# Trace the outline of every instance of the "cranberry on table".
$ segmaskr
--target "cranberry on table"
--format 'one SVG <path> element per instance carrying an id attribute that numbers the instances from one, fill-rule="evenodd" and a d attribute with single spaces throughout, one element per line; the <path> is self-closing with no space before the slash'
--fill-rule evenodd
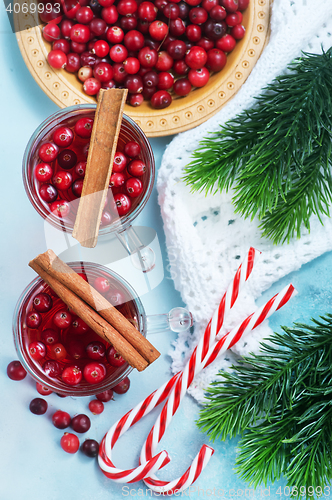
<path id="1" fill-rule="evenodd" d="M 91 384 L 95 384 L 100 382 L 105 378 L 106 374 L 106 370 L 105 365 L 99 362 L 92 362 L 86 364 L 83 370 L 83 374 L 84 378 L 87 382 Z"/>
<path id="2" fill-rule="evenodd" d="M 34 311 L 31 311 L 27 314 L 26 319 L 26 323 L 27 327 L 33 329 L 37 329 L 40 325 L 42 321 L 42 317 L 41 316 L 38 312 Z"/>
<path id="3" fill-rule="evenodd" d="M 62 372 L 61 377 L 64 382 L 69 385 L 72 386 L 76 385 L 80 383 L 82 379 L 82 373 L 81 369 L 77 366 L 67 366 Z"/>
<path id="4" fill-rule="evenodd" d="M 39 312 L 44 313 L 42 312 L 47 312 L 52 308 L 53 304 L 52 298 L 49 294 L 45 293 L 41 292 L 43 293 L 39 293 L 34 297 L 33 302 L 34 308 Z"/>
<path id="5" fill-rule="evenodd" d="M 62 147 L 68 148 L 71 144 L 73 142 L 74 136 L 72 131 L 69 127 L 65 126 L 59 126 L 53 133 L 52 137 L 53 141 L 57 146 Z"/>
<path id="6" fill-rule="evenodd" d="M 37 361 L 43 359 L 46 355 L 47 349 L 46 351 L 46 346 L 43 342 L 39 341 L 34 341 L 29 344 L 28 351 L 31 358 Z"/>
<path id="7" fill-rule="evenodd" d="M 130 386 L 130 381 L 128 377 L 125 377 L 124 379 L 111 389 L 116 393 L 119 394 L 123 394 L 127 392 L 129 390 Z"/>
<path id="8" fill-rule="evenodd" d="M 110 346 L 107 351 L 106 353 L 107 359 L 110 365 L 114 367 L 119 367 L 123 366 L 126 362 L 123 358 L 116 350 L 113 346 Z"/>
<path id="9" fill-rule="evenodd" d="M 51 50 L 48 54 L 47 59 L 50 66 L 56 69 L 64 68 L 66 66 L 67 60 L 67 55 L 63 52 L 60 50 Z"/>
<path id="10" fill-rule="evenodd" d="M 7 367 L 7 375 L 11 380 L 18 381 L 22 380 L 26 377 L 27 373 L 20 361 L 16 360 L 15 360 L 11 362 L 10 362 Z"/>
<path id="11" fill-rule="evenodd" d="M 41 339 L 44 343 L 48 345 L 52 345 L 58 342 L 60 337 L 59 334 L 59 332 L 53 329 L 49 328 L 47 328 L 41 332 Z"/>
<path id="12" fill-rule="evenodd" d="M 36 389 L 38 393 L 45 396 L 45 395 L 49 395 L 52 394 L 53 391 L 51 389 L 44 385 L 38 382 L 36 382 Z"/>
<path id="13" fill-rule="evenodd" d="M 46 413 L 48 406 L 48 404 L 44 399 L 40 398 L 34 398 L 30 403 L 29 408 L 32 413 L 37 415 L 41 415 Z"/>
<path id="14" fill-rule="evenodd" d="M 58 191 L 57 190 L 52 184 L 46 183 L 40 186 L 39 190 L 39 194 L 42 200 L 48 203 L 55 201 L 58 195 Z"/>
<path id="15" fill-rule="evenodd" d="M 71 419 L 70 415 L 66 412 L 61 410 L 57 410 L 53 415 L 52 418 L 52 422 L 55 427 L 59 429 L 64 429 L 68 427 L 69 427 L 70 423 L 71 423 Z"/>
<path id="16" fill-rule="evenodd" d="M 56 158 L 59 152 L 58 146 L 50 142 L 47 142 L 40 146 L 38 153 L 40 159 L 44 162 L 49 163 L 53 162 Z"/>
<path id="17" fill-rule="evenodd" d="M 123 216 L 127 214 L 130 210 L 131 206 L 131 201 L 129 197 L 123 193 L 119 193 L 115 195 L 114 196 L 114 201 L 116 205 L 117 211 L 119 215 L 119 216 Z"/>
<path id="18" fill-rule="evenodd" d="M 103 391 L 103 392 L 96 395 L 96 398 L 101 401 L 104 402 L 108 402 L 113 399 L 113 390 L 111 389 L 110 389 Z"/>
<path id="19" fill-rule="evenodd" d="M 102 342 L 98 341 L 94 341 L 89 343 L 86 347 L 86 352 L 89 358 L 95 360 L 101 360 L 105 357 L 106 351 L 105 345 Z"/>
<path id="20" fill-rule="evenodd" d="M 87 432 L 90 428 L 91 427 L 91 423 L 90 419 L 87 415 L 83 414 L 78 414 L 73 417 L 71 421 L 71 427 L 74 431 L 79 433 L 83 433 Z"/>
<path id="21" fill-rule="evenodd" d="M 68 149 L 63 149 L 59 154 L 57 158 L 60 167 L 64 169 L 65 170 L 69 170 L 73 168 L 76 165 L 77 161 L 77 157 L 76 153 L 72 150 Z"/>
<path id="22" fill-rule="evenodd" d="M 84 118 L 80 118 L 76 123 L 74 129 L 76 134 L 80 137 L 84 138 L 88 138 L 91 136 L 93 124 L 93 119 L 86 117 L 82 117 Z"/>
<path id="23" fill-rule="evenodd" d="M 53 174 L 53 170 L 51 166 L 47 163 L 40 163 L 36 165 L 35 169 L 34 174 L 37 180 L 41 182 L 46 182 L 50 180 L 52 178 Z"/>
<path id="24" fill-rule="evenodd" d="M 89 409 L 92 413 L 96 415 L 101 414 L 104 410 L 104 405 L 102 401 L 98 400 L 93 400 L 89 402 Z"/>
<path id="25" fill-rule="evenodd" d="M 97 456 L 99 451 L 99 444 L 96 440 L 90 439 L 86 440 L 85 440 L 81 447 L 81 451 L 87 456 L 92 458 Z"/>
<path id="26" fill-rule="evenodd" d="M 68 453 L 73 454 L 77 452 L 80 446 L 79 439 L 75 434 L 69 433 L 65 433 L 62 437 L 60 441 L 60 444 L 63 450 Z"/>

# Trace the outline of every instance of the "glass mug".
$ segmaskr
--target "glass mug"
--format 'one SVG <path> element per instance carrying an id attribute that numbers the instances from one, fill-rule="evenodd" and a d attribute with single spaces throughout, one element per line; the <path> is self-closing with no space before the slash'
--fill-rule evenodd
<path id="1" fill-rule="evenodd" d="M 82 118 L 94 118 L 96 108 L 96 104 L 82 104 L 61 109 L 42 122 L 32 135 L 27 145 L 23 159 L 23 182 L 28 197 L 35 210 L 56 229 L 69 233 L 73 231 L 80 195 L 74 194 L 73 189 L 75 182 L 82 181 L 84 174 L 78 174 L 75 167 L 78 163 L 86 161 L 90 137 L 84 138 L 77 136 L 74 130 L 76 122 Z M 117 150 L 123 151 L 125 144 L 132 141 L 136 142 L 140 145 L 141 151 L 138 157 L 145 163 L 146 171 L 140 178 L 144 189 L 139 196 L 131 198 L 131 208 L 125 215 L 119 216 L 112 195 L 120 192 L 121 188 L 109 189 L 103 214 L 107 211 L 107 216 L 103 217 L 99 232 L 99 236 L 115 234 L 127 251 L 133 258 L 134 265 L 146 272 L 153 268 L 155 256 L 151 248 L 144 246 L 131 225 L 133 221 L 144 208 L 151 194 L 155 177 L 155 166 L 153 153 L 147 137 L 137 124 L 124 113 L 122 120 Z M 69 214 L 59 217 L 56 211 L 52 213 L 50 209 L 50 204 L 42 199 L 39 191 L 42 184 L 50 184 L 52 179 L 43 182 L 36 179 L 35 168 L 41 161 L 38 154 L 40 147 L 47 142 L 53 142 L 53 133 L 59 126 L 65 126 L 73 130 L 74 139 L 71 145 L 59 148 L 60 153 L 65 149 L 72 149 L 76 155 L 76 161 L 74 166 L 64 169 L 72 178 L 72 184 L 66 190 L 58 189 L 57 199 L 62 199 L 68 202 L 70 206 Z M 50 163 L 53 168 L 53 175 L 62 170 L 57 159 Z M 130 177 L 125 168 L 125 176 Z"/>
<path id="2" fill-rule="evenodd" d="M 95 361 L 87 355 L 86 346 L 96 341 L 103 343 L 106 351 L 111 346 L 107 342 L 90 329 L 73 332 L 72 324 L 77 319 L 76 315 L 72 315 L 72 322 L 70 326 L 61 330 L 53 325 L 53 315 L 67 307 L 41 278 L 37 277 L 24 289 L 18 301 L 14 312 L 13 327 L 14 343 L 20 360 L 26 370 L 36 381 L 49 388 L 57 394 L 69 396 L 88 396 L 95 395 L 113 387 L 126 377 L 133 369 L 127 362 L 117 368 L 108 363 L 106 354 L 100 361 L 106 367 L 106 376 L 102 381 L 92 384 L 84 379 L 76 385 L 70 385 L 61 379 L 62 370 L 68 366 L 77 366 L 83 371 L 86 364 Z M 192 314 L 182 307 L 175 308 L 166 314 L 147 316 L 142 303 L 135 291 L 121 276 L 107 268 L 98 264 L 86 262 L 74 262 L 68 264 L 75 272 L 83 273 L 92 284 L 97 277 L 103 277 L 107 279 L 110 285 L 107 297 L 145 337 L 149 333 L 156 333 L 167 330 L 178 332 L 185 331 L 193 325 Z M 33 308 L 33 298 L 40 293 L 46 293 L 51 296 L 53 305 L 51 309 L 40 314 L 41 322 L 36 328 L 29 328 L 26 323 L 26 316 Z M 29 351 L 30 343 L 40 341 L 46 345 L 46 355 L 40 359 L 33 359 Z M 46 342 L 43 332 L 47 330 L 48 337 Z M 61 355 L 57 356 L 56 348 Z"/>

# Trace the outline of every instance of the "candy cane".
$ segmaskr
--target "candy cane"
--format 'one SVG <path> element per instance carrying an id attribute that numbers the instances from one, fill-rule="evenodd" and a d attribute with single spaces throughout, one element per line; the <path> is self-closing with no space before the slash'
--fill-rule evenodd
<path id="1" fill-rule="evenodd" d="M 287 303 L 296 292 L 292 285 L 288 285 L 254 313 L 247 318 L 237 327 L 222 337 L 218 342 L 211 346 L 203 360 L 197 360 L 194 352 L 182 373 L 178 377 L 164 406 L 155 424 L 151 430 L 146 441 L 143 446 L 140 457 L 140 462 L 144 463 L 151 459 L 155 453 L 156 449 L 179 406 L 182 399 L 193 378 L 193 373 L 196 374 L 215 360 L 219 356 L 241 339 L 244 335 L 253 330 L 269 317 L 277 310 Z M 156 492 L 169 494 L 180 491 L 188 487 L 196 480 L 203 468 L 199 472 L 197 466 L 198 462 L 193 462 L 184 475 L 170 482 L 160 480 L 153 474 L 144 479 L 145 484 L 151 489 Z M 205 444 L 197 456 L 206 456 L 207 452 Z M 205 466 L 209 459 L 212 454 L 205 460 Z"/>
<path id="2" fill-rule="evenodd" d="M 105 475 L 117 482 L 134 482 L 152 474 L 170 461 L 167 452 L 163 451 L 136 468 L 125 470 L 116 468 L 112 461 L 112 450 L 120 436 L 139 420 L 166 399 L 181 373 L 180 371 L 166 383 L 131 410 L 112 426 L 101 442 L 98 460 L 100 467 Z M 197 366 L 193 362 L 193 358 L 203 361 L 211 345 L 215 343 L 215 338 L 223 323 L 226 314 L 234 305 L 242 288 L 252 272 L 256 259 L 260 252 L 251 247 L 245 259 L 238 269 L 232 282 L 223 296 L 219 305 L 194 351 L 191 356 L 191 366 Z M 192 483 L 196 478 L 195 474 L 202 471 L 214 451 L 211 447 L 204 445 L 187 471 L 188 479 Z M 195 374 L 195 370 L 190 372 L 190 384 Z M 195 469 L 193 476 L 191 471 Z"/>

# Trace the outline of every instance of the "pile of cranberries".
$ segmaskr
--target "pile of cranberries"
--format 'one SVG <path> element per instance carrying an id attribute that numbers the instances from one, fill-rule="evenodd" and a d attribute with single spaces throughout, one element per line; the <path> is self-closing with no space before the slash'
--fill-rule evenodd
<path id="1" fill-rule="evenodd" d="M 48 55 L 48 63 L 55 69 L 65 68 L 68 72 L 77 73 L 86 94 L 97 95 L 100 89 L 119 87 L 128 89 L 128 103 L 138 107 L 144 100 L 149 100 L 153 108 L 160 109 L 165 108 L 172 103 L 171 91 L 175 96 L 186 96 L 193 87 L 202 87 L 208 83 L 211 72 L 220 72 L 227 62 L 227 54 L 233 50 L 237 41 L 244 37 L 245 29 L 242 23 L 242 11 L 248 7 L 249 0 L 83 0 L 79 0 L 78 4 L 69 11 L 63 19 L 55 14 L 41 16 L 43 21 L 48 23 L 43 30 L 44 39 L 52 43 L 52 49 Z"/>
<path id="2" fill-rule="evenodd" d="M 91 428 L 91 420 L 86 414 L 76 414 L 73 418 L 66 412 L 62 410 L 57 410 L 52 416 L 52 422 L 55 427 L 62 430 L 70 427 L 75 433 L 85 433 Z M 123 394 L 129 390 L 130 384 L 129 378 L 125 377 L 122 381 L 111 389 L 108 389 L 96 395 L 96 399 L 91 400 L 88 406 L 90 411 L 95 415 L 102 413 L 104 410 L 104 403 L 111 401 L 114 393 Z M 80 446 L 80 442 L 77 435 L 69 432 L 65 432 L 60 441 L 61 448 L 68 453 L 73 454 L 79 450 Z M 27 373 L 22 365 L 19 361 L 15 360 L 8 364 L 7 369 L 7 374 L 10 379 L 17 381 L 22 380 L 26 377 Z M 29 410 L 36 415 L 42 415 L 46 413 L 48 408 L 48 404 L 46 400 L 37 396 L 29 403 Z M 97 457 L 99 449 L 99 443 L 93 439 L 86 439 L 81 446 L 81 451 L 89 457 Z M 36 387 L 37 391 L 44 396 L 53 393 L 49 388 L 37 382 Z"/>
<path id="3" fill-rule="evenodd" d="M 44 206 L 48 207 L 50 211 L 55 217 L 70 221 L 74 224 L 77 210 L 77 204 L 72 202 L 81 196 L 88 152 L 93 124 L 93 118 L 86 116 L 77 119 L 75 123 L 70 126 L 65 122 L 55 128 L 47 141 L 44 140 L 38 148 L 36 164 L 33 173 L 37 193 Z M 120 139 L 118 145 L 119 150 L 115 154 L 112 173 L 109 182 L 110 192 L 105 204 L 101 219 L 101 226 L 107 226 L 119 217 L 126 215 L 138 205 L 146 189 L 147 182 L 144 182 L 144 175 L 147 169 L 146 164 L 140 159 L 141 147 L 137 142 L 131 141 L 124 144 Z"/>
<path id="4" fill-rule="evenodd" d="M 35 294 L 30 301 L 22 318 L 24 341 L 26 355 L 30 358 L 31 365 L 42 371 L 50 381 L 59 382 L 62 387 L 78 387 L 82 388 L 103 382 L 106 377 L 116 379 L 128 365 L 122 357 L 111 344 L 97 335 L 84 321 L 74 314 L 50 288 L 43 284 L 39 289 L 43 290 Z M 107 278 L 100 276 L 94 279 L 92 285 L 126 317 L 137 326 L 136 310 L 132 301 L 127 301 L 122 290 L 114 287 Z M 79 273 L 83 278 L 87 279 L 85 274 Z"/>

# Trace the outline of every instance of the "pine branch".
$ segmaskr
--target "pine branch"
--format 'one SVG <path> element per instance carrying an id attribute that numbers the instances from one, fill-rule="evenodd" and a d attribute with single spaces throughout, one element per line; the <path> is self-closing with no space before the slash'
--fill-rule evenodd
<path id="1" fill-rule="evenodd" d="M 332 447 L 331 443 L 332 421 L 332 314 L 318 320 L 314 320 L 312 325 L 295 324 L 293 328 L 283 327 L 284 334 L 274 334 L 269 345 L 262 343 L 261 354 L 243 358 L 239 365 L 233 367 L 234 373 L 219 372 L 218 380 L 209 387 L 207 397 L 208 402 L 201 411 L 198 426 L 209 435 L 211 439 L 231 437 L 241 433 L 240 451 L 236 464 L 238 473 L 253 485 L 274 481 L 285 475 L 288 486 L 296 486 L 299 491 L 300 486 L 324 486 L 332 476 Z"/>
<path id="2" fill-rule="evenodd" d="M 317 173 L 323 162 L 323 175 L 327 175 L 324 166 L 329 160 L 331 153 L 330 143 L 332 138 L 332 46 L 328 51 L 318 55 L 304 53 L 302 57 L 294 61 L 289 67 L 290 72 L 276 79 L 263 90 L 255 105 L 228 122 L 217 131 L 201 142 L 198 149 L 193 153 L 193 159 L 186 168 L 184 179 L 186 183 L 191 185 L 193 191 L 213 192 L 226 190 L 235 185 L 234 203 L 237 212 L 246 217 L 253 217 L 258 214 L 262 220 L 265 216 L 269 222 L 265 235 L 271 235 L 275 242 L 290 238 L 296 232 L 298 236 L 302 222 L 308 228 L 311 213 L 321 213 L 320 206 L 325 206 L 325 200 L 321 201 L 319 190 L 320 177 L 313 175 L 311 189 L 304 189 L 301 179 L 312 169 Z M 283 233 L 272 230 L 279 227 L 269 215 L 281 208 L 288 214 Z M 284 207 L 295 194 L 302 202 L 290 207 Z M 316 200 L 315 211 L 310 205 Z M 329 180 L 324 178 L 323 184 L 328 184 Z"/>

